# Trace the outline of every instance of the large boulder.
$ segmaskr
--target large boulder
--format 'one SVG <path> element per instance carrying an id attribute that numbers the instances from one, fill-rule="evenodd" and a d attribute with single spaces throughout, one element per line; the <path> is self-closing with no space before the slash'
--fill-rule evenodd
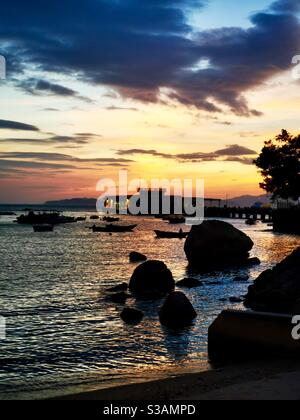
<path id="1" fill-rule="evenodd" d="M 124 282 L 122 283 L 117 285 L 106 290 L 109 292 L 123 292 L 127 291 L 128 287 L 128 284 Z"/>
<path id="2" fill-rule="evenodd" d="M 248 293 L 246 297 L 245 304 L 249 308 L 262 311 L 285 313 L 298 313 L 300 304 L 300 247 L 289 256 L 271 270 L 264 271 L 249 288 Z"/>
<path id="3" fill-rule="evenodd" d="M 129 288 L 132 293 L 138 297 L 143 298 L 149 299 L 153 299 L 158 298 L 167 293 L 175 289 L 175 282 L 172 273 L 164 263 L 160 261 L 152 261 L 150 260 L 138 266 L 135 270 L 132 276 L 129 284 Z"/>
<path id="4" fill-rule="evenodd" d="M 254 245 L 252 241 L 247 235 L 230 224 L 222 221 L 212 220 L 203 222 L 201 225 L 193 226 L 185 244 L 185 252 L 188 260 L 191 266 L 204 271 L 223 269 L 227 267 L 235 266 L 246 265 L 249 259 L 249 253 Z"/>
<path id="5" fill-rule="evenodd" d="M 184 293 L 180 292 L 172 292 L 167 298 L 164 304 L 159 313 L 160 320 L 161 324 L 170 328 L 182 328 L 190 325 L 197 316 L 197 314 L 193 306 L 189 300 Z"/>

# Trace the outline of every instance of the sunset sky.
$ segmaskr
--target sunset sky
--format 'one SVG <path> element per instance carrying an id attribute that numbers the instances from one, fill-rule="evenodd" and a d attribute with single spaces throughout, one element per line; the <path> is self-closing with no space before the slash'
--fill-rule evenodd
<path id="1" fill-rule="evenodd" d="M 116 178 L 120 169 L 127 168 L 131 178 L 205 178 L 207 196 L 221 198 L 263 193 L 258 186 L 260 177 L 252 161 L 266 140 L 285 128 L 293 133 L 299 133 L 300 101 L 299 82 L 292 77 L 292 57 L 300 54 L 300 0 L 245 0 L 241 3 L 234 0 L 57 0 L 48 1 L 40 0 L 13 0 L 1 3 L 0 52 L 7 60 L 7 80 L 0 80 L 0 203 L 41 203 L 47 200 L 77 197 L 97 197 L 96 184 L 100 178 Z"/>

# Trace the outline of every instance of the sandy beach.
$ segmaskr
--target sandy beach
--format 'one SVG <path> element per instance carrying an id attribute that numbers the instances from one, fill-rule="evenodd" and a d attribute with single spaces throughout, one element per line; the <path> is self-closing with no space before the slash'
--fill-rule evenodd
<path id="1" fill-rule="evenodd" d="M 300 400 L 300 364 L 291 360 L 283 361 L 259 362 L 220 368 L 210 371 L 179 376 L 174 378 L 101 390 L 56 398 L 56 400 L 96 400 L 101 401 L 105 400 L 112 401 L 122 400 L 147 401 L 153 400 L 160 401 L 192 400 L 196 401 L 209 400 Z"/>

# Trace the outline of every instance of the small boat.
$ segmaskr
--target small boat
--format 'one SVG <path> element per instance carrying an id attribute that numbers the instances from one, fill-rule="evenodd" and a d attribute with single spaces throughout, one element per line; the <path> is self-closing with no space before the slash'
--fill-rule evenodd
<path id="1" fill-rule="evenodd" d="M 182 239 L 186 238 L 189 234 L 189 232 L 185 232 L 181 231 L 177 232 L 170 232 L 155 230 L 155 231 L 157 238 L 173 239 L 176 238 Z"/>
<path id="2" fill-rule="evenodd" d="M 52 225 L 34 225 L 33 228 L 34 232 L 53 232 L 54 228 L 54 226 Z"/>
<path id="3" fill-rule="evenodd" d="M 257 224 L 257 221 L 254 219 L 247 219 L 245 223 L 248 225 L 253 226 Z"/>
<path id="4" fill-rule="evenodd" d="M 108 216 L 105 216 L 103 219 L 103 221 L 111 223 L 120 221 L 120 218 L 116 218 Z"/>
<path id="5" fill-rule="evenodd" d="M 95 225 L 91 228 L 94 233 L 104 232 L 105 233 L 120 233 L 131 232 L 137 227 L 136 223 L 135 225 L 130 225 L 124 226 L 120 225 L 116 225 L 108 224 L 110 225 L 102 226 L 97 226 Z"/>
<path id="6" fill-rule="evenodd" d="M 100 217 L 96 215 L 92 215 L 91 217 L 90 215 L 90 220 L 98 220 L 99 218 Z"/>

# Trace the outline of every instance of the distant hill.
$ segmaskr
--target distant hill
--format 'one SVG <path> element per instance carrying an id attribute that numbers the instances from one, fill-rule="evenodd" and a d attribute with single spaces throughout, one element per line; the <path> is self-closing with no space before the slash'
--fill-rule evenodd
<path id="1" fill-rule="evenodd" d="M 50 207 L 57 207 L 78 208 L 91 208 L 95 209 L 97 200 L 94 198 L 72 198 L 74 199 L 69 199 L 53 201 L 48 201 L 43 205 Z"/>
<path id="2" fill-rule="evenodd" d="M 228 200 L 228 206 L 231 207 L 252 207 L 257 203 L 261 203 L 262 205 L 266 205 L 271 203 L 271 199 L 264 194 L 265 195 L 256 196 L 246 195 L 238 197 L 233 198 Z M 223 204 L 226 204 L 225 200 Z"/>
<path id="3" fill-rule="evenodd" d="M 72 199 L 68 199 L 53 201 L 47 201 L 44 205 L 48 207 L 55 208 L 61 208 L 59 207 L 70 208 L 95 209 L 97 200 L 94 198 L 74 198 Z M 236 197 L 228 200 L 228 207 L 253 207 L 256 203 L 260 203 L 263 205 L 270 204 L 271 200 L 265 195 L 255 196 L 247 195 L 243 195 L 245 196 Z M 225 205 L 227 201 L 223 200 L 223 205 Z"/>

